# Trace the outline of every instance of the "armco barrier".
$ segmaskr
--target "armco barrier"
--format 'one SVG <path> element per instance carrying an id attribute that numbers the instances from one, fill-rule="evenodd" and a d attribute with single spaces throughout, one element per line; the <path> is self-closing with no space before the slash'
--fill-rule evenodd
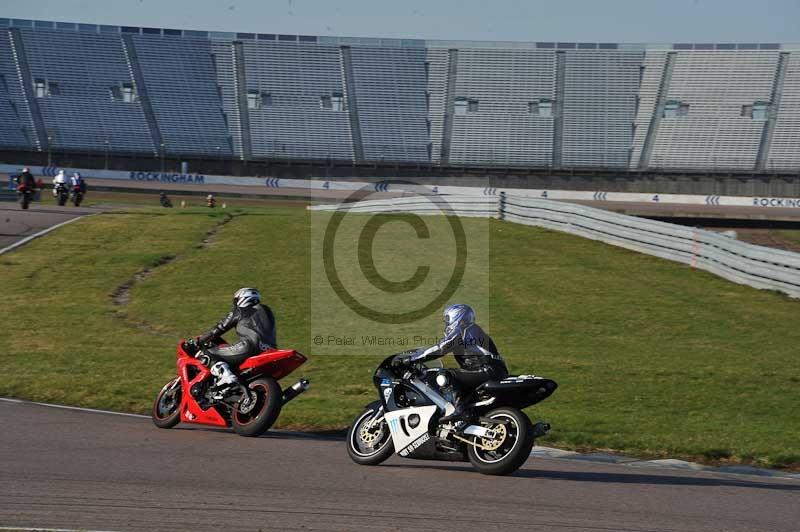
<path id="1" fill-rule="evenodd" d="M 308 207 L 313 210 L 330 211 L 345 209 L 349 212 L 386 213 L 447 214 L 462 216 L 493 217 L 511 222 L 557 230 L 689 265 L 709 272 L 734 282 L 762 289 L 776 290 L 800 299 L 800 254 L 744 243 L 718 233 L 619 214 L 581 205 L 503 194 L 496 196 L 419 196 L 333 205 L 320 205 Z"/>
<path id="2" fill-rule="evenodd" d="M 269 188 L 289 188 L 315 190 L 338 190 L 410 193 L 455 196 L 466 195 L 499 196 L 504 193 L 511 195 L 537 199 L 553 199 L 565 201 L 598 201 L 659 204 L 700 205 L 731 207 L 753 207 L 761 209 L 766 213 L 775 208 L 800 210 L 800 198 L 780 197 L 669 194 L 574 190 L 556 190 L 484 187 L 420 185 L 401 180 L 393 181 L 370 179 L 366 181 L 333 181 L 323 178 L 297 179 L 245 177 L 144 171 L 125 171 L 94 169 L 64 168 L 67 174 L 77 171 L 89 179 L 107 179 L 150 183 L 155 190 L 160 190 L 162 184 L 176 184 L 196 187 L 204 185 L 230 185 Z M 50 166 L 46 167 L 30 167 L 34 175 L 52 177 L 59 168 Z M 23 165 L 0 164 L 0 172 L 11 173 L 19 171 Z"/>

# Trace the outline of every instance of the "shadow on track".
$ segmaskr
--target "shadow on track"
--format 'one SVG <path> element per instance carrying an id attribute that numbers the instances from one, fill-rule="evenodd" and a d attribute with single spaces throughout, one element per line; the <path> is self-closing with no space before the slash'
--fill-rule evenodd
<path id="1" fill-rule="evenodd" d="M 514 478 L 548 479 L 589 483 L 593 482 L 617 484 L 639 484 L 685 486 L 726 487 L 765 489 L 783 491 L 800 491 L 800 485 L 763 483 L 757 481 L 666 475 L 656 475 L 633 473 L 609 473 L 566 471 L 534 470 L 527 469 L 517 471 L 510 476 Z M 472 474 L 478 474 L 466 464 L 462 467 L 447 465 L 421 464 L 385 464 L 379 467 L 408 468 L 414 469 L 425 468 L 436 470 L 460 471 Z M 776 477 L 774 480 L 793 481 Z M 664 471 L 674 471 L 665 469 Z"/>
<path id="2" fill-rule="evenodd" d="M 310 439 L 328 441 L 344 441 L 346 436 L 346 431 L 330 431 L 304 432 L 284 430 L 270 430 L 258 437 L 266 439 L 287 439 L 306 440 Z M 201 426 L 189 426 L 185 425 L 175 427 L 169 430 L 178 431 L 198 431 L 205 432 L 226 433 L 237 436 L 232 428 L 221 428 Z"/>

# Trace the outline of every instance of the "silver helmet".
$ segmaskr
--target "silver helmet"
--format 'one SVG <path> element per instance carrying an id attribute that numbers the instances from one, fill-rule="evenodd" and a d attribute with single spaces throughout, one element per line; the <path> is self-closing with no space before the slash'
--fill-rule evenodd
<path id="1" fill-rule="evenodd" d="M 443 310 L 444 332 L 446 337 L 456 330 L 460 329 L 462 331 L 471 325 L 475 323 L 475 314 L 472 308 L 465 304 L 453 304 Z"/>
<path id="2" fill-rule="evenodd" d="M 233 305 L 237 307 L 244 308 L 251 307 L 259 304 L 261 300 L 261 296 L 257 289 L 253 288 L 241 288 L 234 294 L 233 301 Z"/>

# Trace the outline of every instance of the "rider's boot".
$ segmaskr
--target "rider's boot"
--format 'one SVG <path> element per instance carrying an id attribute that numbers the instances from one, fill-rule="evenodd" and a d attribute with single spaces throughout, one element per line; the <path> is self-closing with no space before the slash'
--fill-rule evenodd
<path id="1" fill-rule="evenodd" d="M 211 373 L 217 378 L 215 385 L 218 389 L 224 387 L 231 385 L 238 384 L 238 379 L 226 362 L 221 361 L 214 364 L 210 369 Z"/>
<path id="2" fill-rule="evenodd" d="M 438 420 L 445 423 L 450 422 L 457 424 L 461 421 L 463 421 L 464 413 L 463 403 L 461 400 L 460 394 L 454 392 L 452 401 L 453 409 L 448 415 L 447 411 L 449 408 L 445 408 L 445 415 Z"/>

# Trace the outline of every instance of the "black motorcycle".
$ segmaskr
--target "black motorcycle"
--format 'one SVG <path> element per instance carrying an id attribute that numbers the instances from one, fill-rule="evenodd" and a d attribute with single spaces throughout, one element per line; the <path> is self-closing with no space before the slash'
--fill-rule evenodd
<path id="1" fill-rule="evenodd" d="M 549 431 L 550 425 L 543 422 L 532 423 L 522 409 L 544 400 L 555 391 L 557 385 L 553 380 L 531 375 L 509 376 L 501 380 L 484 382 L 461 399 L 465 414 L 458 422 L 439 422 L 440 418 L 453 412 L 453 389 L 449 372 L 441 368 L 430 368 L 421 363 L 409 363 L 408 358 L 419 351 L 411 351 L 389 356 L 376 369 L 372 380 L 379 391 L 380 400 L 372 403 L 357 417 L 347 433 L 348 453 L 352 460 L 361 465 L 376 465 L 388 459 L 394 452 L 405 458 L 468 461 L 482 474 L 505 475 L 516 471 L 528 458 L 535 440 Z"/>
<path id="2" fill-rule="evenodd" d="M 69 192 L 66 184 L 60 183 L 55 184 L 55 195 L 57 202 L 59 206 L 63 206 L 67 203 L 69 196 Z"/>

